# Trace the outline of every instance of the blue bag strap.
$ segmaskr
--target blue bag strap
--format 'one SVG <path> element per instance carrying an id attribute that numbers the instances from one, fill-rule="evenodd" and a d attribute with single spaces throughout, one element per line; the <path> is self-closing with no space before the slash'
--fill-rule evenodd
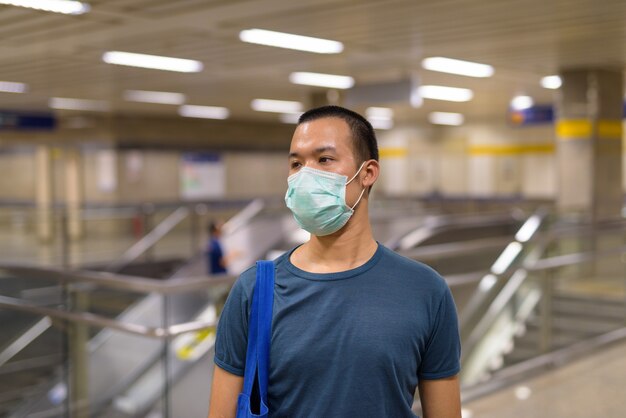
<path id="1" fill-rule="evenodd" d="M 267 405 L 267 389 L 269 373 L 269 354 L 270 348 L 274 282 L 274 263 L 270 261 L 257 261 L 256 285 L 254 289 L 250 316 L 248 326 L 248 338 L 243 393 L 250 396 L 252 392 L 255 376 L 258 376 L 259 392 L 262 401 Z"/>
<path id="2" fill-rule="evenodd" d="M 260 279 L 259 300 L 257 345 L 258 361 L 258 375 L 260 394 L 262 401 L 267 405 L 267 389 L 269 377 L 270 349 L 271 342 L 272 314 L 274 290 L 274 263 L 271 261 L 257 261 L 257 271 Z"/>

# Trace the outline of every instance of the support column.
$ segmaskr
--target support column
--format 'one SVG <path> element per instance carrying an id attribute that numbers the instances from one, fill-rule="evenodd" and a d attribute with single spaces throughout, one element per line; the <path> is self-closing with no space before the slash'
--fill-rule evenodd
<path id="1" fill-rule="evenodd" d="M 561 74 L 562 85 L 557 106 L 557 165 L 559 185 L 557 202 L 559 210 L 562 214 L 578 213 L 596 222 L 621 217 L 622 199 L 622 128 L 623 106 L 623 76 L 621 70 L 599 69 L 564 70 Z"/>
<path id="2" fill-rule="evenodd" d="M 36 148 L 36 176 L 35 180 L 36 194 L 36 217 L 37 223 L 36 227 L 38 239 L 42 242 L 47 243 L 52 241 L 53 237 L 53 215 L 52 210 L 54 197 L 53 196 L 53 179 L 51 149 L 49 146 L 41 145 Z"/>
<path id="3" fill-rule="evenodd" d="M 70 239 L 75 240 L 82 238 L 83 234 L 82 213 L 81 213 L 83 197 L 82 163 L 82 157 L 79 149 L 73 148 L 65 151 L 65 193 L 67 216 L 67 232 Z"/>

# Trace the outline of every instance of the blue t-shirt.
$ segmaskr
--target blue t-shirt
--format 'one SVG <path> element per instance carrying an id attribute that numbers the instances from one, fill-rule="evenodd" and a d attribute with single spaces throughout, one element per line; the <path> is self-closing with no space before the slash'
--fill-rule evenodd
<path id="1" fill-rule="evenodd" d="M 207 261 L 209 269 L 209 274 L 215 274 L 226 273 L 227 271 L 220 263 L 223 257 L 223 252 L 222 247 L 218 239 L 214 238 L 211 238 L 208 245 L 207 252 Z"/>
<path id="2" fill-rule="evenodd" d="M 460 343 L 455 305 L 445 281 L 433 270 L 425 265 L 401 256 L 380 244 L 373 257 L 363 265 L 347 271 L 323 274 L 310 273 L 295 267 L 289 260 L 292 251 L 275 260 L 276 269 L 268 396 L 270 416 L 276 418 L 416 417 L 411 410 L 415 390 L 419 379 L 438 379 L 456 375 L 460 369 Z M 257 271 L 254 266 L 243 273 L 233 287 L 226 303 L 218 326 L 214 362 L 222 369 L 243 377 L 246 357 L 248 320 Z"/>

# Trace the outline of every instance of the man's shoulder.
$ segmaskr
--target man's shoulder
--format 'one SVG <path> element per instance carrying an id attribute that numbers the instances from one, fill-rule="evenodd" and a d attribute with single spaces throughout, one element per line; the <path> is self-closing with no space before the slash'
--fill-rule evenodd
<path id="1" fill-rule="evenodd" d="M 448 286 L 442 276 L 435 270 L 431 267 L 419 261 L 401 255 L 388 248 L 383 246 L 383 254 L 380 263 L 380 267 L 388 271 L 401 276 L 417 280 L 422 284 L 427 284 L 432 287 L 442 289 Z"/>

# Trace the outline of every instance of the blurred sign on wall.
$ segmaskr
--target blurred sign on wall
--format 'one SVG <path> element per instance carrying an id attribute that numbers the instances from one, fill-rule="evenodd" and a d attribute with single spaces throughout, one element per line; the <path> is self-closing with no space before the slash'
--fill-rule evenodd
<path id="1" fill-rule="evenodd" d="M 22 111 L 0 110 L 0 130 L 51 130 L 55 129 L 57 123 L 56 119 L 52 113 L 42 112 L 26 112 Z"/>
<path id="2" fill-rule="evenodd" d="M 225 168 L 224 163 L 220 155 L 215 153 L 198 152 L 194 153 L 184 153 L 181 155 L 180 174 L 180 195 L 183 200 L 198 200 L 216 198 L 222 198 L 225 194 Z"/>

